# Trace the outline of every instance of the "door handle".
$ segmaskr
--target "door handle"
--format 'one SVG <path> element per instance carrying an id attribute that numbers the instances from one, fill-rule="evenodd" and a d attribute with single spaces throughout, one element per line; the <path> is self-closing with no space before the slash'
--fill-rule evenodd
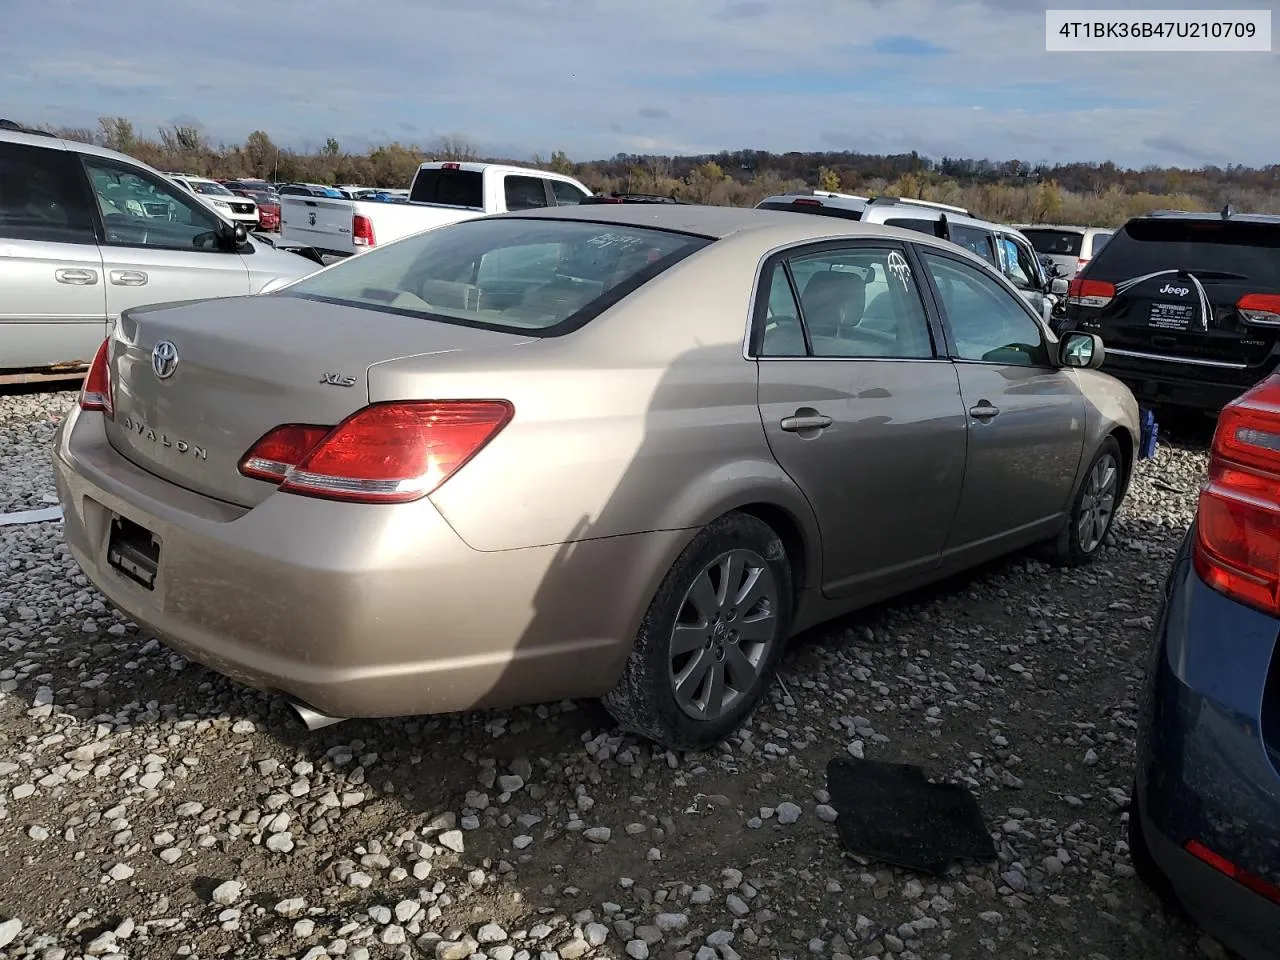
<path id="1" fill-rule="evenodd" d="M 780 423 L 781 429 L 788 432 L 800 432 L 820 430 L 830 426 L 833 421 L 831 417 L 815 413 L 804 414 L 798 413 L 782 419 Z"/>
<path id="2" fill-rule="evenodd" d="M 97 271 L 85 269 L 63 268 L 55 270 L 55 279 L 60 283 L 74 285 L 95 285 L 99 279 Z"/>
<path id="3" fill-rule="evenodd" d="M 989 421 L 1000 413 L 999 409 L 985 400 L 981 400 L 976 404 L 968 409 L 969 415 L 975 419 L 982 421 Z"/>
<path id="4" fill-rule="evenodd" d="M 148 283 L 148 276 L 145 272 L 130 270 L 113 270 L 109 275 L 111 283 L 115 285 L 126 286 L 142 286 Z"/>

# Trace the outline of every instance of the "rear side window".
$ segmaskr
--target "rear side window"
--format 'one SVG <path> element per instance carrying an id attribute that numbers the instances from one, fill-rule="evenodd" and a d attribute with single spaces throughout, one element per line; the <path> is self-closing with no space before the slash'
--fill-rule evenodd
<path id="1" fill-rule="evenodd" d="M 435 168 L 427 168 L 418 170 L 411 187 L 410 196 L 411 201 L 484 209 L 483 185 L 482 172 Z"/>
<path id="2" fill-rule="evenodd" d="M 1021 231 L 1030 241 L 1037 252 L 1043 254 L 1066 256 L 1078 256 L 1082 248 L 1083 240 L 1083 233 L 1079 232 L 1028 228 Z"/>
<path id="3" fill-rule="evenodd" d="M 955 224 L 950 224 L 949 229 L 949 237 L 950 241 L 979 256 L 994 266 L 998 266 L 992 244 L 992 235 L 986 230 Z"/>
<path id="4" fill-rule="evenodd" d="M 1111 233 L 1098 233 L 1093 236 L 1091 243 L 1091 256 L 1096 256 L 1106 245 L 1112 235 Z"/>
<path id="5" fill-rule="evenodd" d="M 914 231 L 932 236 L 937 236 L 938 221 L 909 218 L 892 218 L 885 221 L 886 225 Z"/>
<path id="6" fill-rule="evenodd" d="M 95 244 L 91 212 L 74 155 L 65 151 L 39 148 L 20 144 L 0 143 L 0 238 L 50 242 Z"/>
<path id="7" fill-rule="evenodd" d="M 673 264 L 711 242 L 708 238 L 648 228 L 573 221 L 500 218 L 471 220 L 421 233 L 354 257 L 289 287 L 282 295 L 297 296 L 438 321 L 514 333 L 553 336 L 575 330 Z"/>
<path id="8" fill-rule="evenodd" d="M 1101 253 L 1091 261 L 1086 274 L 1091 278 L 1115 281 L 1172 269 L 1190 270 L 1209 280 L 1247 280 L 1267 289 L 1280 290 L 1280 224 L 1234 221 L 1151 218 L 1132 220 L 1114 234 Z"/>
<path id="9" fill-rule="evenodd" d="M 516 211 L 542 208 L 548 206 L 545 187 L 546 181 L 542 178 L 522 176 L 506 176 L 504 184 L 506 206 L 508 211 Z"/>

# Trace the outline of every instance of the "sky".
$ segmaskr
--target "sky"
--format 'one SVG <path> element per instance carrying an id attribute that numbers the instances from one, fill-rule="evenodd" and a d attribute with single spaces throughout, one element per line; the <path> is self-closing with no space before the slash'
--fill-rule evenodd
<path id="1" fill-rule="evenodd" d="M 4 28 L 0 33 L 0 115 L 25 122 L 94 127 L 100 115 L 127 116 L 147 135 L 161 125 L 197 124 L 216 142 L 238 142 L 258 128 L 283 145 L 315 148 L 331 135 L 349 152 L 389 140 L 426 145 L 439 136 L 461 136 L 487 154 L 521 159 L 562 149 L 574 160 L 601 159 L 620 153 L 697 154 L 748 148 L 772 151 L 843 150 L 1055 162 L 1110 160 L 1124 166 L 1280 163 L 1280 86 L 1275 55 L 1267 53 L 1046 53 L 1044 9 L 1066 8 L 1196 7 L 1184 2 L 990 0 L 368 0 L 360 4 L 330 0 L 3 0 Z M 1257 6 L 1244 1 L 1201 0 L 1200 7 Z"/>

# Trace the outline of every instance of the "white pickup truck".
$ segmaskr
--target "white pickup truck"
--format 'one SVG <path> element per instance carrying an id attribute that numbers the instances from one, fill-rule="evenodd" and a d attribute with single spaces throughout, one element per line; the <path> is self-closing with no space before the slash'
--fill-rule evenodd
<path id="1" fill-rule="evenodd" d="M 327 255 L 348 256 L 431 228 L 491 214 L 580 203 L 591 192 L 572 177 L 535 169 L 476 162 L 430 162 L 422 164 L 414 176 L 407 200 L 349 200 L 300 195 L 281 197 L 281 234 L 277 245 L 309 247 Z"/>

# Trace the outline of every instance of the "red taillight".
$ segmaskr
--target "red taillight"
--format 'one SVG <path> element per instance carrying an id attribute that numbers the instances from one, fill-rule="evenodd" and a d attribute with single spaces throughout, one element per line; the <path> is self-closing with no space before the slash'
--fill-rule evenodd
<path id="1" fill-rule="evenodd" d="M 354 245 L 371 247 L 376 244 L 376 240 L 372 221 L 365 215 L 355 214 L 353 218 L 353 226 L 352 237 Z"/>
<path id="2" fill-rule="evenodd" d="M 1200 493 L 1196 521 L 1198 529 L 1192 557 L 1198 574 L 1208 585 L 1231 598 L 1273 614 L 1280 614 L 1280 408 L 1280 377 L 1262 382 L 1222 409 L 1214 435 L 1207 476 Z"/>
<path id="3" fill-rule="evenodd" d="M 320 442 L 334 428 L 327 426 L 296 424 L 286 424 L 275 428 L 262 437 L 241 460 L 239 466 L 240 473 L 247 477 L 278 483 L 284 480 L 289 470 L 297 466 Z"/>
<path id="4" fill-rule="evenodd" d="M 1272 294 L 1259 294 L 1255 293 L 1242 296 L 1236 304 L 1238 310 L 1246 321 L 1255 324 L 1274 326 L 1280 326 L 1280 295 Z"/>
<path id="5" fill-rule="evenodd" d="M 446 170 L 455 171 L 460 170 L 460 163 L 456 162 L 445 162 L 441 164 L 441 170 Z"/>
<path id="6" fill-rule="evenodd" d="M 1185 850 L 1196 858 L 1255 893 L 1276 904 L 1280 904 L 1280 888 L 1260 877 L 1239 867 L 1226 858 L 1215 852 L 1197 840 L 1190 840 L 1185 845 Z"/>
<path id="7" fill-rule="evenodd" d="M 1068 297 L 1069 302 L 1080 306 L 1103 307 L 1115 297 L 1115 288 L 1112 283 L 1084 278 L 1076 277 L 1069 282 Z"/>
<path id="8" fill-rule="evenodd" d="M 79 401 L 80 410 L 89 411 L 101 411 L 111 417 L 113 410 L 113 401 L 108 366 L 108 350 L 109 340 L 104 340 L 97 350 L 84 381 Z"/>
<path id="9" fill-rule="evenodd" d="M 792 201 L 792 205 L 815 206 L 823 206 L 820 200 L 805 198 L 799 198 Z"/>
<path id="10" fill-rule="evenodd" d="M 384 402 L 363 408 L 332 429 L 288 425 L 269 432 L 241 459 L 242 474 L 279 482 L 281 491 L 323 498 L 360 502 L 408 502 L 433 492 L 481 450 L 511 419 L 514 407 L 507 401 L 457 401 Z M 286 459 L 297 454 L 306 443 L 311 445 L 293 464 Z M 282 474 L 265 465 L 287 468 Z M 322 431 L 316 440 L 308 430 Z"/>

